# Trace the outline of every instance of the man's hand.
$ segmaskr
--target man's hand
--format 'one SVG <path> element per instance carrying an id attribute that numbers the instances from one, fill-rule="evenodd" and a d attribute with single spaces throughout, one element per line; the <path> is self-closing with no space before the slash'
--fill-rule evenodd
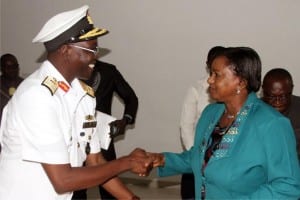
<path id="1" fill-rule="evenodd" d="M 131 163 L 131 170 L 132 172 L 137 174 L 140 176 L 148 176 L 153 167 L 153 163 L 151 158 L 149 157 L 148 156 L 145 150 L 138 148 L 137 148 L 129 154 L 129 156 Z"/>
<path id="2" fill-rule="evenodd" d="M 124 119 L 119 119 L 114 121 L 109 124 L 110 126 L 110 133 L 109 133 L 111 138 L 113 138 L 117 136 L 122 135 L 125 133 L 125 129 L 127 124 L 125 119 L 123 118 Z"/>

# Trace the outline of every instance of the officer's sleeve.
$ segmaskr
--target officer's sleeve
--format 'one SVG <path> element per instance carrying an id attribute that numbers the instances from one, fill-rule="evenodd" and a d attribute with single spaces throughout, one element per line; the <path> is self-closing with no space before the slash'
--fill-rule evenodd
<path id="1" fill-rule="evenodd" d="M 17 100 L 19 105 L 17 112 L 19 117 L 18 119 L 22 127 L 22 156 L 24 160 L 53 164 L 62 164 L 69 163 L 69 159 L 67 145 L 65 141 L 64 135 L 66 131 L 71 130 L 66 121 L 62 116 L 61 110 L 62 106 L 49 92 L 45 87 L 39 87 L 34 87 L 29 89 L 19 96 Z"/>

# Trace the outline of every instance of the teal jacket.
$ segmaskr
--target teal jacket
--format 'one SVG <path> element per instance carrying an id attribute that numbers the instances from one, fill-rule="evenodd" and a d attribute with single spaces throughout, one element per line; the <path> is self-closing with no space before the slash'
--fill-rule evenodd
<path id="1" fill-rule="evenodd" d="M 164 153 L 165 157 L 165 166 L 158 169 L 159 176 L 169 176 L 184 173 L 194 173 L 195 179 L 195 183 L 196 199 L 201 199 L 201 187 L 205 184 L 206 192 L 206 199 L 298 199 L 300 196 L 300 170 L 297 156 L 295 139 L 292 127 L 289 120 L 274 109 L 257 98 L 255 93 L 251 93 L 240 111 L 234 124 L 223 138 L 220 144 L 220 148 L 214 152 L 207 165 L 204 171 L 204 177 L 201 171 L 204 155 L 210 135 L 225 109 L 224 104 L 218 103 L 208 105 L 203 112 L 197 124 L 194 145 L 190 150 L 180 153 L 172 153 L 168 152 Z"/>

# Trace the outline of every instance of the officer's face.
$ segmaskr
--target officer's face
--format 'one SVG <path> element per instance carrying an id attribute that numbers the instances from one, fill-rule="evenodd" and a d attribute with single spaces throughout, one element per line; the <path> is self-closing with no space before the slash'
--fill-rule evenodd
<path id="1" fill-rule="evenodd" d="M 73 52 L 73 56 L 72 56 L 74 63 L 72 67 L 74 66 L 75 73 L 77 78 L 84 79 L 84 80 L 89 79 L 92 73 L 94 64 L 96 59 L 98 58 L 98 48 L 97 39 L 93 40 L 81 42 L 69 44 L 70 48 L 72 48 Z"/>

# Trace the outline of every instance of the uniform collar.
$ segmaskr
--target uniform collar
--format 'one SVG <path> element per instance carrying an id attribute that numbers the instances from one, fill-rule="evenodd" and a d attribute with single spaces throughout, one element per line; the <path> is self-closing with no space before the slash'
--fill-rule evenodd
<path id="1" fill-rule="evenodd" d="M 59 91 L 64 93 L 64 94 L 69 92 L 70 90 L 74 90 L 79 92 L 80 93 L 85 93 L 85 92 L 81 86 L 81 85 L 78 79 L 76 78 L 69 84 L 59 71 L 55 68 L 53 64 L 48 60 L 45 60 L 41 67 L 42 71 L 40 72 L 43 73 L 45 77 L 47 76 L 51 76 L 55 78 L 58 81 L 59 85 Z"/>

